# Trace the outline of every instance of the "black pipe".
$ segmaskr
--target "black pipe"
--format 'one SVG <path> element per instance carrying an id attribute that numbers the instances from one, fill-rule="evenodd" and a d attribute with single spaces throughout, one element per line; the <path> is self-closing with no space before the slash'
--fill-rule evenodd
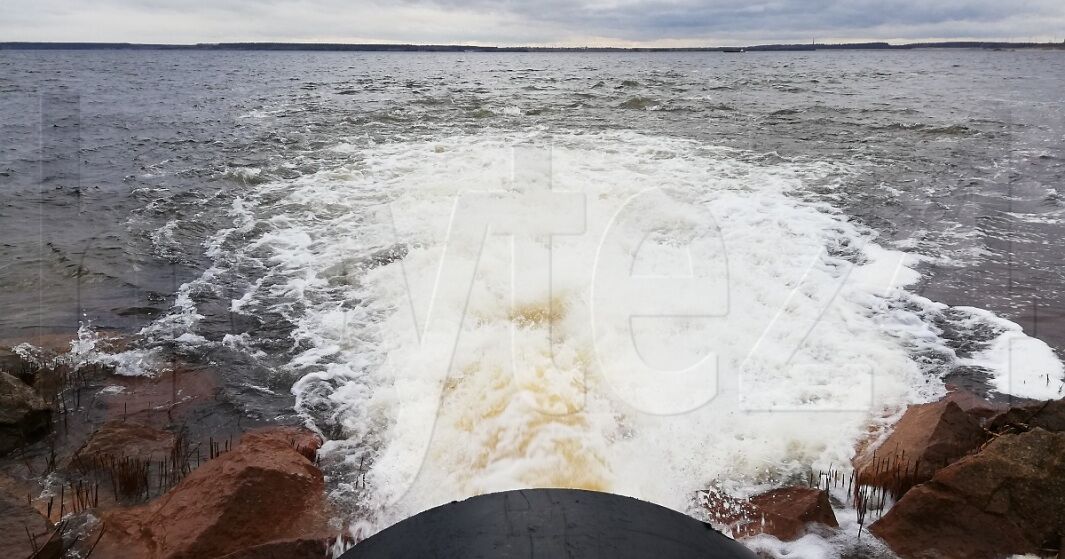
<path id="1" fill-rule="evenodd" d="M 753 553 L 709 526 L 681 513 L 640 500 L 604 493 L 565 489 L 533 489 L 484 495 L 434 508 L 402 521 L 363 541 L 343 555 L 341 559 L 427 558 L 446 559 L 497 558 L 530 559 L 634 559 L 641 558 L 714 559 L 756 559 Z"/>

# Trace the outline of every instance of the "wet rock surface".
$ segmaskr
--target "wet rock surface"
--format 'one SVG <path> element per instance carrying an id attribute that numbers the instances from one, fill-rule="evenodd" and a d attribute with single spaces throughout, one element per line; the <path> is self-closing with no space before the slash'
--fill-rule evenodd
<path id="1" fill-rule="evenodd" d="M 930 480 L 938 470 L 975 451 L 987 440 L 988 436 L 977 418 L 963 410 L 955 400 L 946 399 L 933 403 L 911 406 L 894 427 L 890 435 L 878 446 L 859 455 L 854 462 L 860 484 L 882 487 L 892 487 L 903 493 L 910 486 Z"/>
<path id="2" fill-rule="evenodd" d="M 112 511 L 104 516 L 104 532 L 95 557 L 139 557 L 164 559 L 211 558 L 231 555 L 242 558 L 267 557 L 285 552 L 305 552 L 330 537 L 322 474 L 305 453 L 314 434 L 291 428 L 270 428 L 247 433 L 236 448 L 200 466 L 165 495 L 144 506 Z"/>
<path id="3" fill-rule="evenodd" d="M 982 421 L 1008 410 L 1010 406 L 1002 402 L 993 402 L 978 394 L 972 391 L 952 386 L 948 386 L 949 393 L 941 400 L 945 401 L 954 402 L 963 411 L 975 418 Z"/>
<path id="4" fill-rule="evenodd" d="M 1039 427 L 1025 433 L 999 436 L 978 453 L 967 457 L 937 472 L 931 481 L 913 488 L 879 520 L 871 526 L 871 531 L 905 559 L 944 557 L 963 559 L 994 558 L 1017 554 L 1053 553 L 1059 551 L 1065 528 L 1065 433 L 1052 433 Z"/>
<path id="5" fill-rule="evenodd" d="M 810 524 L 818 524 L 833 528 L 838 527 L 827 493 L 823 490 L 805 487 L 782 487 L 755 496 L 747 500 L 732 499 L 718 494 L 710 496 L 708 500 L 709 515 L 713 523 L 727 527 L 735 538 L 744 538 L 762 534 L 769 534 L 783 541 L 791 541 L 805 535 Z"/>
<path id="6" fill-rule="evenodd" d="M 1065 432 L 1065 400 L 1050 400 L 1052 401 L 1039 402 L 1013 407 L 991 419 L 986 427 L 991 431 L 997 433 L 1006 432 L 1022 432 L 1035 428 L 1039 428 L 1053 432 Z"/>
<path id="7" fill-rule="evenodd" d="M 129 456 L 148 459 L 166 457 L 173 451 L 176 437 L 173 433 L 157 429 L 138 422 L 114 420 L 102 425 L 75 454 L 72 463 L 86 465 L 96 462 L 106 461 L 113 458 L 120 459 Z"/>
<path id="8" fill-rule="evenodd" d="M 321 557 L 334 531 L 326 531 L 322 478 L 314 463 L 321 440 L 308 430 L 277 426 L 265 433 L 258 430 L 277 418 L 261 418 L 234 406 L 216 368 L 175 358 L 159 362 L 158 367 L 136 376 L 117 375 L 115 368 L 75 353 L 77 334 L 66 332 L 28 341 L 0 340 L 0 371 L 24 371 L 32 385 L 10 374 L 1 379 L 4 401 L 0 419 L 15 418 L 0 428 L 0 432 L 18 450 L 0 458 L 0 481 L 7 479 L 21 508 L 55 524 L 50 533 L 62 535 L 55 544 L 83 557 L 92 550 L 92 557 L 200 557 L 202 552 L 217 556 L 239 552 L 246 559 L 287 555 Z M 128 338 L 96 338 L 96 348 L 120 349 L 129 345 Z M 39 410 L 52 416 L 49 422 L 28 423 L 24 412 Z M 236 527 L 251 520 L 253 514 L 269 533 Z M 20 523 L 13 541 L 28 545 L 30 541 Z M 201 526 L 206 514 L 216 516 L 215 524 Z M 114 541 L 116 528 L 133 531 Z M 233 449 L 244 434 L 240 453 Z M 232 548 L 218 542 L 237 541 Z M 115 526 L 100 522 L 107 517 Z"/>

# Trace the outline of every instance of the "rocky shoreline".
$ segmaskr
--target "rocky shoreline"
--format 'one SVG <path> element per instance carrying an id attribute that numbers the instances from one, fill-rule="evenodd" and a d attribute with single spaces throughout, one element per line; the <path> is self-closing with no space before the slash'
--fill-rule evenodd
<path id="1" fill-rule="evenodd" d="M 304 427 L 248 421 L 235 406 L 219 399 L 219 376 L 209 368 L 173 363 L 154 377 L 122 377 L 100 364 L 63 361 L 72 337 L 59 335 L 35 344 L 33 356 L 16 344 L 0 345 L 0 557 L 46 559 L 64 557 L 180 559 L 189 558 L 265 559 L 334 557 L 353 543 L 330 509 L 325 478 L 316 461 L 322 437 Z M 936 402 L 911 406 L 888 432 L 877 434 L 859 448 L 849 470 L 811 473 L 806 484 L 779 487 L 755 496 L 736 498 L 716 490 L 704 492 L 702 501 L 711 524 L 758 550 L 767 536 L 790 542 L 811 533 L 827 537 L 842 530 L 837 514 L 856 514 L 859 533 L 879 539 L 885 557 L 997 558 L 1018 555 L 1057 558 L 1065 547 L 1065 400 L 995 403 L 957 388 Z M 119 335 L 103 339 L 114 349 L 125 343 Z"/>
<path id="2" fill-rule="evenodd" d="M 709 492 L 705 503 L 712 522 L 741 540 L 766 534 L 787 542 L 811 533 L 828 534 L 839 526 L 833 508 L 857 514 L 860 534 L 864 526 L 895 555 L 904 559 L 944 558 L 959 559 L 992 559 L 1017 556 L 1053 558 L 1065 554 L 1065 400 L 1025 401 L 1016 404 L 994 403 L 966 390 L 954 389 L 939 401 L 910 406 L 892 428 L 857 451 L 850 470 L 821 472 L 805 486 L 783 487 L 742 500 Z"/>
<path id="3" fill-rule="evenodd" d="M 63 557 L 124 558 L 322 558 L 349 546 L 327 503 L 324 477 L 316 462 L 322 437 L 304 427 L 251 420 L 221 394 L 219 374 L 210 368 L 174 362 L 153 377 L 125 377 L 98 363 L 79 363 L 65 358 L 76 336 L 63 334 L 35 339 L 33 347 L 5 341 L 0 348 L 0 557 L 47 559 Z M 102 339 L 105 349 L 118 350 L 126 340 L 116 335 Z"/>

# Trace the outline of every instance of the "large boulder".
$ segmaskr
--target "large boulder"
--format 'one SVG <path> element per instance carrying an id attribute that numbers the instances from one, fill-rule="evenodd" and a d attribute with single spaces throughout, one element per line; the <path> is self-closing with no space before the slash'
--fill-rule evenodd
<path id="1" fill-rule="evenodd" d="M 999 558 L 1015 554 L 1028 554 L 1057 549 L 1065 532 L 1065 433 L 1053 433 L 1037 428 L 1025 433 L 1000 436 L 975 455 L 967 457 L 939 471 L 930 482 L 913 488 L 880 519 L 869 528 L 904 559 L 949 557 L 955 559 Z"/>
<path id="2" fill-rule="evenodd" d="M 51 423 L 51 407 L 33 391 L 33 389 L 18 379 L 6 373 L 0 372 L 0 455 L 5 454 L 25 444 L 41 437 L 49 431 Z"/>
<path id="3" fill-rule="evenodd" d="M 930 480 L 936 471 L 976 450 L 987 440 L 988 436 L 978 420 L 962 409 L 956 401 L 948 399 L 933 403 L 910 406 L 886 440 L 874 450 L 867 450 L 854 459 L 854 466 L 861 484 L 890 488 L 902 494 L 912 485 Z"/>
<path id="4" fill-rule="evenodd" d="M 771 490 L 745 500 L 732 499 L 718 494 L 709 494 L 707 503 L 710 518 L 713 523 L 726 527 L 737 538 L 745 538 L 760 534 L 769 534 L 783 541 L 790 541 L 803 537 L 811 524 L 838 527 L 827 492 L 817 489 L 805 487 L 784 487 Z"/>
<path id="5" fill-rule="evenodd" d="M 1038 428 L 1053 432 L 1065 432 L 1065 400 L 1050 400 L 1052 401 L 1037 402 L 1013 407 L 991 419 L 987 426 L 989 430 L 997 433 L 1007 431 L 1018 432 Z"/>
<path id="6" fill-rule="evenodd" d="M 145 506 L 104 514 L 104 533 L 93 559 L 136 556 L 151 559 L 210 559 L 231 555 L 253 557 L 247 549 L 283 540 L 324 540 L 328 535 L 323 475 L 305 454 L 305 441 L 315 438 L 310 434 L 292 429 L 278 428 L 246 433 L 235 449 L 207 462 L 195 470 L 166 494 Z M 263 547 L 262 552 L 283 550 L 284 544 L 272 548 Z M 303 550 L 314 544 L 299 544 L 298 549 Z"/>

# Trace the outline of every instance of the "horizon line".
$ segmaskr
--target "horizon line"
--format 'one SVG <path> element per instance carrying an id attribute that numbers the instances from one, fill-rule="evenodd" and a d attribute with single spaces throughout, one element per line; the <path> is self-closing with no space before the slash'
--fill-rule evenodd
<path id="1" fill-rule="evenodd" d="M 362 43 L 261 41 L 178 43 L 153 43 L 85 41 L 0 41 L 0 50 L 210 50 L 290 50 L 347 51 L 452 52 L 564 52 L 570 51 L 627 52 L 696 52 L 738 50 L 750 51 L 815 50 L 903 50 L 923 48 L 1048 48 L 1065 49 L 1065 42 L 993 41 L 958 40 L 954 41 L 925 41 L 902 43 L 893 43 L 886 41 L 863 41 L 832 43 L 769 43 L 749 45 L 689 46 L 668 47 L 612 46 L 511 46 L 417 43 Z"/>

